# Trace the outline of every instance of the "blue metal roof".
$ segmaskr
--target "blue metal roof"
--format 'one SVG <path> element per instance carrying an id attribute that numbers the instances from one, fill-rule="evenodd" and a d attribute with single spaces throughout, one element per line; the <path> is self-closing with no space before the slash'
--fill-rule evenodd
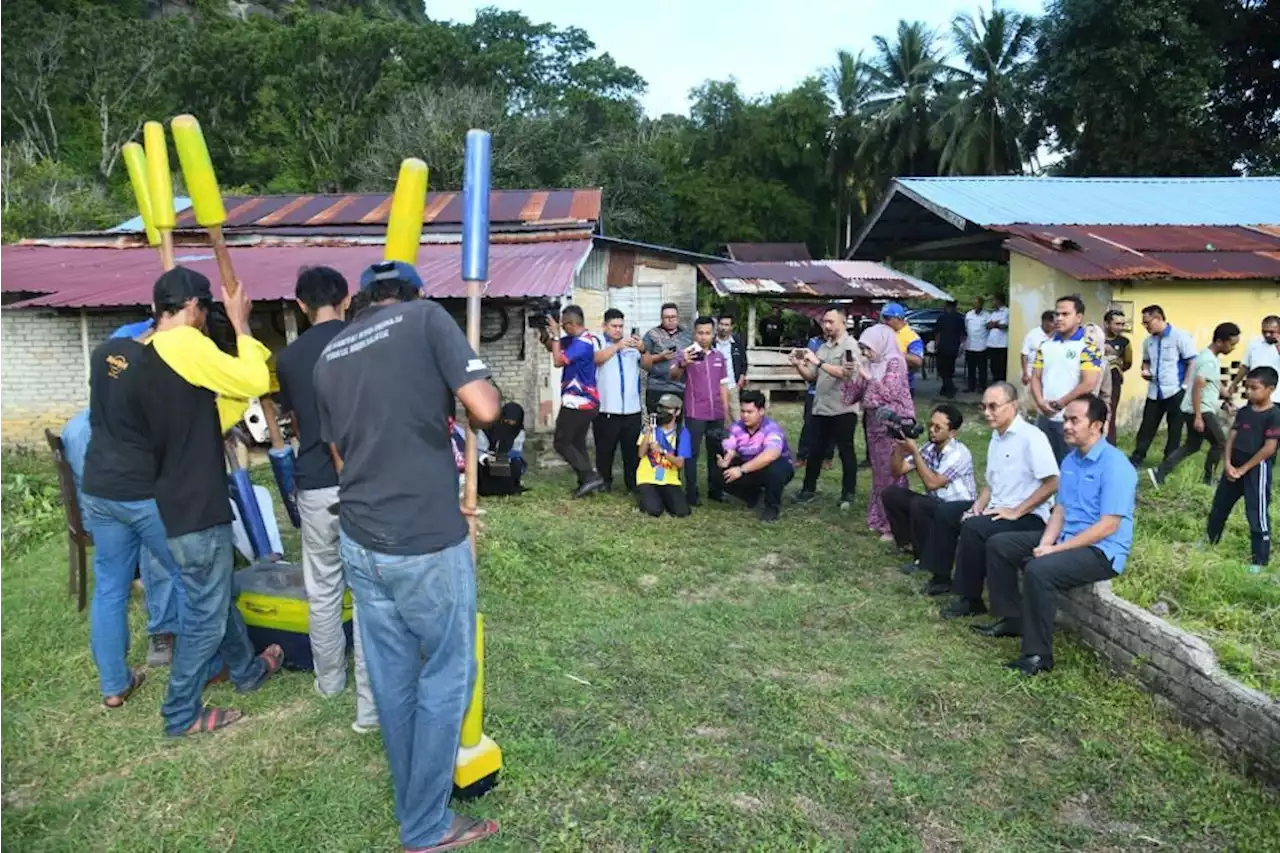
<path id="1" fill-rule="evenodd" d="M 1193 226 L 1280 225 L 1280 178 L 1059 178 L 1037 177 L 965 177 L 957 178 L 898 178 L 895 184 L 923 205 L 944 210 L 982 227 L 1018 223 L 1052 225 L 1170 225 Z"/>
<path id="2" fill-rule="evenodd" d="M 136 233 L 143 231 L 143 223 L 141 215 L 134 217 L 107 230 L 107 233 Z M 183 197 L 179 196 L 174 198 L 174 203 L 175 213 L 179 214 L 191 207 L 191 200 L 187 197 Z"/>

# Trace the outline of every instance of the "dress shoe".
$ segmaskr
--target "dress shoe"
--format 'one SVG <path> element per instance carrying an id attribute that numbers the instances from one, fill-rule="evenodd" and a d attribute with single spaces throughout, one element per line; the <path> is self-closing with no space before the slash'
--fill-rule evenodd
<path id="1" fill-rule="evenodd" d="M 797 505 L 807 505 L 813 503 L 817 498 L 816 492 L 812 492 L 801 490 L 794 495 L 793 500 Z"/>
<path id="2" fill-rule="evenodd" d="M 780 517 L 780 508 L 766 505 L 761 508 L 759 515 L 760 521 L 767 524 L 771 524 L 777 522 Z"/>
<path id="3" fill-rule="evenodd" d="M 919 572 L 923 570 L 918 562 L 910 562 L 899 567 L 900 572 L 908 575 Z"/>
<path id="4" fill-rule="evenodd" d="M 984 636 L 996 638 L 1005 637 L 1015 637 L 1021 635 L 1021 629 L 1020 620 L 1012 618 L 1004 618 L 985 625 L 971 625 L 971 630 Z"/>
<path id="5" fill-rule="evenodd" d="M 580 485 L 573 493 L 574 498 L 583 498 L 603 488 L 605 481 L 598 476 Z"/>
<path id="6" fill-rule="evenodd" d="M 950 583 L 939 582 L 935 580 L 926 583 L 921 590 L 921 594 L 934 597 L 949 594 L 953 591 Z"/>
<path id="7" fill-rule="evenodd" d="M 1052 670 L 1054 665 L 1053 657 L 1046 655 L 1024 655 L 1018 659 L 1005 664 L 1006 667 L 1017 671 L 1023 675 L 1028 677 Z"/>
<path id="8" fill-rule="evenodd" d="M 613 487 L 612 481 L 605 480 L 603 484 L 598 491 L 603 494 L 612 493 Z"/>
<path id="9" fill-rule="evenodd" d="M 957 598 L 939 612 L 943 619 L 951 619 L 983 615 L 988 610 L 981 600 L 973 600 L 965 598 Z"/>

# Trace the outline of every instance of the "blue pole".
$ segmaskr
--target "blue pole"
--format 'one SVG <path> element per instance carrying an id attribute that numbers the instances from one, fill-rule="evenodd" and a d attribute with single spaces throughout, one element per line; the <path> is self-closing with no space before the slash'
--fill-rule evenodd
<path id="1" fill-rule="evenodd" d="M 491 135 L 484 130 L 473 129 L 468 131 L 466 138 L 463 197 L 462 278 L 466 281 L 482 282 L 487 280 L 489 238 L 489 206 L 491 163 Z M 471 342 L 473 347 L 478 346 L 478 339 Z"/>

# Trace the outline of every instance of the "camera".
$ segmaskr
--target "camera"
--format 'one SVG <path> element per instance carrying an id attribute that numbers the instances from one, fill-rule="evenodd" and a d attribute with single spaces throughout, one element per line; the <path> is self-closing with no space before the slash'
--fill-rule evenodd
<path id="1" fill-rule="evenodd" d="M 916 439 L 923 435 L 925 428 L 914 419 L 904 419 L 891 409 L 886 407 L 882 407 L 877 410 L 877 417 L 881 423 L 885 425 L 886 433 L 895 440 Z"/>
<path id="2" fill-rule="evenodd" d="M 549 318 L 559 321 L 561 305 L 559 298 L 539 297 L 530 299 L 527 304 L 528 315 L 527 317 L 528 329 L 545 329 Z"/>

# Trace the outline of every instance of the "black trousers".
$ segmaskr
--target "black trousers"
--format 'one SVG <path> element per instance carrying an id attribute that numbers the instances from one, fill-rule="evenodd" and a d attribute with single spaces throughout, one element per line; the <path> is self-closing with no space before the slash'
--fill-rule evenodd
<path id="1" fill-rule="evenodd" d="M 724 483 L 724 490 L 742 499 L 750 506 L 755 506 L 762 496 L 766 507 L 780 509 L 784 489 L 794 476 L 794 467 L 789 461 L 779 458 L 762 470 L 744 473 L 737 481 Z M 730 467 L 742 464 L 744 460 L 735 455 Z"/>
<path id="2" fill-rule="evenodd" d="M 637 502 L 640 509 L 645 513 L 653 517 L 659 517 L 665 512 L 676 517 L 688 517 L 691 513 L 683 488 L 675 485 L 666 485 L 644 484 L 637 487 Z"/>
<path id="3" fill-rule="evenodd" d="M 1044 434 L 1048 440 L 1059 465 L 1061 465 L 1067 454 L 1068 447 L 1065 441 L 1064 426 L 1063 421 L 1057 421 L 1045 415 L 1040 415 L 1037 420 L 1037 426 Z"/>
<path id="4" fill-rule="evenodd" d="M 1034 559 L 1033 550 L 1039 543 L 1042 533 L 1029 531 L 998 534 L 991 538 L 987 546 L 988 586 L 993 615 L 999 618 L 1015 618 L 1021 621 L 1022 651 L 1024 655 L 1052 656 L 1052 640 L 1058 592 L 1113 578 L 1117 575 L 1109 559 L 1096 547 L 1069 550 Z M 1019 590 L 1018 570 L 1023 572 L 1021 594 Z"/>
<path id="5" fill-rule="evenodd" d="M 814 395 L 808 393 L 805 398 L 802 430 L 798 441 L 797 452 L 797 459 L 806 463 L 813 448 L 812 435 L 812 409 L 814 401 Z M 834 456 L 834 447 L 832 447 L 824 458 L 830 461 Z"/>
<path id="6" fill-rule="evenodd" d="M 1185 391 L 1181 389 L 1175 394 L 1162 400 L 1147 399 L 1145 403 L 1141 422 L 1136 439 L 1134 452 L 1130 458 L 1135 466 L 1140 466 L 1143 462 L 1158 430 L 1161 419 L 1165 419 L 1167 426 L 1167 437 L 1163 459 L 1168 459 L 1180 444 L 1183 421 L 1180 407 Z"/>
<path id="7" fill-rule="evenodd" d="M 1232 481 L 1224 475 L 1219 481 L 1211 508 L 1207 526 L 1207 537 L 1212 544 L 1220 541 L 1226 523 L 1238 501 L 1243 497 L 1245 504 L 1245 511 L 1251 534 L 1252 561 L 1254 565 L 1263 566 L 1269 564 L 1270 548 L 1270 509 L 1272 481 L 1274 476 L 1274 458 L 1251 469 L 1240 480 Z"/>
<path id="8" fill-rule="evenodd" d="M 953 397 L 957 391 L 954 381 L 955 368 L 958 357 L 958 352 L 944 352 L 939 350 L 936 355 L 937 372 L 941 381 L 941 392 L 944 397 Z"/>
<path id="9" fill-rule="evenodd" d="M 576 473 L 580 486 L 596 476 L 586 446 L 587 437 L 597 413 L 596 409 L 580 410 L 562 407 L 557 417 L 553 443 L 554 448 Z"/>
<path id="10" fill-rule="evenodd" d="M 904 487 L 890 485 L 881 494 L 881 500 L 890 524 L 892 534 L 897 545 L 902 548 L 909 548 L 917 559 L 922 557 L 927 539 L 937 511 L 943 505 L 942 501 L 932 495 L 916 493 Z"/>
<path id="11" fill-rule="evenodd" d="M 932 573 L 934 581 L 940 583 L 950 583 L 955 559 L 961 525 L 961 517 L 972 505 L 972 501 L 952 501 L 943 503 L 935 509 L 934 518 L 919 559 L 921 568 Z"/>
<path id="12" fill-rule="evenodd" d="M 987 354 L 990 372 L 990 377 L 992 382 L 1007 381 L 1008 348 L 988 348 L 986 352 Z"/>
<path id="13" fill-rule="evenodd" d="M 985 351 L 966 351 L 965 357 L 967 380 L 967 390 L 971 393 L 984 390 L 988 384 L 988 359 Z"/>
<path id="14" fill-rule="evenodd" d="M 1166 457 L 1156 472 L 1157 479 L 1162 482 L 1186 458 L 1198 452 L 1204 443 L 1208 442 L 1209 448 L 1204 462 L 1203 477 L 1205 484 L 1211 483 L 1225 448 L 1226 437 L 1221 422 L 1215 413 L 1206 413 L 1202 415 L 1204 423 L 1204 432 L 1197 432 L 1194 427 L 1194 414 L 1184 414 L 1184 424 L 1187 431 L 1187 440 Z"/>
<path id="15" fill-rule="evenodd" d="M 842 468 L 842 497 L 854 495 L 856 491 L 857 469 L 855 445 L 858 418 L 856 413 L 837 415 L 813 415 L 811 427 L 811 455 L 819 459 L 829 458 L 833 448 L 839 452 Z M 809 464 L 806 468 L 802 491 L 814 492 L 823 467 L 819 464 Z"/>
<path id="16" fill-rule="evenodd" d="M 714 500 L 720 500 L 723 492 L 723 473 L 716 463 L 716 458 L 723 452 L 722 443 L 726 434 L 722 421 L 710 421 L 691 419 L 686 419 L 685 428 L 690 432 L 691 457 L 686 460 L 682 475 L 688 501 L 691 506 L 698 506 L 700 502 L 698 487 L 699 460 L 704 457 L 707 471 L 709 497 Z M 705 453 L 702 452 L 705 444 Z"/>
<path id="17" fill-rule="evenodd" d="M 632 414 L 598 414 L 592 425 L 596 450 L 596 469 L 607 483 L 612 483 L 615 456 L 620 445 L 623 467 L 624 482 L 628 491 L 635 490 L 638 465 L 637 445 L 642 429 L 642 416 L 639 412 Z"/>
<path id="18" fill-rule="evenodd" d="M 1038 537 L 1043 531 L 1045 523 L 1038 515 L 1028 514 L 1012 522 L 985 515 L 976 516 L 967 520 L 961 525 L 953 585 L 953 591 L 961 597 L 974 601 L 980 601 L 987 576 L 987 547 L 991 539 L 999 534 L 1021 532 L 1032 533 Z"/>

